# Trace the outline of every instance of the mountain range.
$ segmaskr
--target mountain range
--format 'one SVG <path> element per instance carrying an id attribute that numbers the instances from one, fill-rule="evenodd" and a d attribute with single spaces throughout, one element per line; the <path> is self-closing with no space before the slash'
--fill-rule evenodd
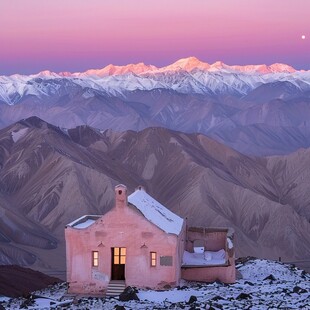
<path id="1" fill-rule="evenodd" d="M 290 261 L 303 260 L 310 256 L 310 199 L 307 181 L 310 177 L 310 149 L 301 149 L 288 155 L 265 157 L 255 157 L 242 154 L 200 133 L 184 133 L 163 128 L 148 128 L 138 132 L 132 130 L 121 132 L 110 130 L 99 130 L 85 125 L 65 130 L 34 117 L 20 121 L 0 130 L 0 263 L 29 265 L 40 270 L 65 270 L 64 226 L 84 214 L 103 214 L 114 205 L 114 186 L 119 183 L 126 184 L 130 193 L 139 185 L 143 185 L 152 196 L 177 214 L 187 219 L 188 225 L 211 227 L 234 227 L 237 256 L 253 256 Z"/>
<path id="2" fill-rule="evenodd" d="M 141 130 L 150 127 L 161 127 L 188 133 L 202 133 L 243 153 L 256 156 L 288 154 L 302 148 L 310 147 L 310 71 L 299 71 L 285 64 L 237 66 L 229 66 L 221 62 L 210 64 L 201 61 L 194 57 L 179 60 L 168 66 L 161 68 L 141 63 L 122 66 L 110 65 L 102 69 L 77 73 L 44 71 L 37 74 L 26 76 L 22 75 L 0 76 L 0 129 L 15 122 L 35 115 L 54 125 L 65 128 L 72 128 L 82 125 L 87 125 L 101 130 L 112 129 L 116 131 Z"/>

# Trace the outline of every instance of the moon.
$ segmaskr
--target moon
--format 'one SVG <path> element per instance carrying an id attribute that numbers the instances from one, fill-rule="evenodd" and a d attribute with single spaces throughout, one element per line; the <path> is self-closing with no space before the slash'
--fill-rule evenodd
<path id="1" fill-rule="evenodd" d="M 304 35 L 302 35 L 301 38 L 303 40 L 305 40 L 306 36 Z"/>

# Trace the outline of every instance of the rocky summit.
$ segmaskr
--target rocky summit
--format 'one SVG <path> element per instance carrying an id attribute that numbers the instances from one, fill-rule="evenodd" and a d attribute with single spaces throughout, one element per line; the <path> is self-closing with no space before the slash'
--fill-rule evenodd
<path id="1" fill-rule="evenodd" d="M 26 298 L 25 297 L 13 299 L 3 298 L 1 304 L 7 309 L 25 308 L 30 309 L 47 309 L 61 307 L 68 309 L 146 309 L 216 309 L 238 310 L 243 309 L 310 309 L 310 275 L 294 266 L 266 260 L 252 258 L 243 260 L 237 266 L 241 278 L 234 284 L 228 285 L 218 282 L 212 284 L 184 282 L 179 287 L 163 291 L 135 290 L 138 300 L 121 301 L 119 297 L 102 298 L 71 296 L 66 296 L 66 283 L 58 284 L 39 291 L 34 292 Z"/>

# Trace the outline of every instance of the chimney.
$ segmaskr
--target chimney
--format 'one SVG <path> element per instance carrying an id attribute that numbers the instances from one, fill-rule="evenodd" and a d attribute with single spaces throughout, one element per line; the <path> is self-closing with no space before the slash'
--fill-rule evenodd
<path id="1" fill-rule="evenodd" d="M 115 204 L 117 208 L 121 208 L 126 207 L 128 203 L 127 200 L 127 188 L 125 185 L 121 184 L 120 184 L 115 187 Z"/>
<path id="2" fill-rule="evenodd" d="M 139 186 L 135 188 L 135 191 L 139 191 L 140 190 L 145 191 L 145 188 L 143 186 L 139 185 Z"/>

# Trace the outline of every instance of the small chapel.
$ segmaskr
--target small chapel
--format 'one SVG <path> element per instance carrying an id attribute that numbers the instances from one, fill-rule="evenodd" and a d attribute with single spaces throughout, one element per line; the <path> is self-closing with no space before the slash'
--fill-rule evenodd
<path id="1" fill-rule="evenodd" d="M 233 230 L 226 228 L 187 227 L 185 220 L 172 212 L 152 197 L 140 186 L 129 196 L 125 185 L 120 184 L 115 187 L 115 206 L 104 215 L 85 215 L 67 225 L 65 229 L 67 274 L 67 281 L 69 285 L 68 293 L 91 295 L 112 295 L 116 287 L 132 286 L 140 288 L 162 289 L 179 285 L 181 279 L 192 281 L 201 281 L 205 282 L 220 281 L 227 283 L 234 283 L 236 275 L 235 266 L 235 258 L 233 242 Z"/>

